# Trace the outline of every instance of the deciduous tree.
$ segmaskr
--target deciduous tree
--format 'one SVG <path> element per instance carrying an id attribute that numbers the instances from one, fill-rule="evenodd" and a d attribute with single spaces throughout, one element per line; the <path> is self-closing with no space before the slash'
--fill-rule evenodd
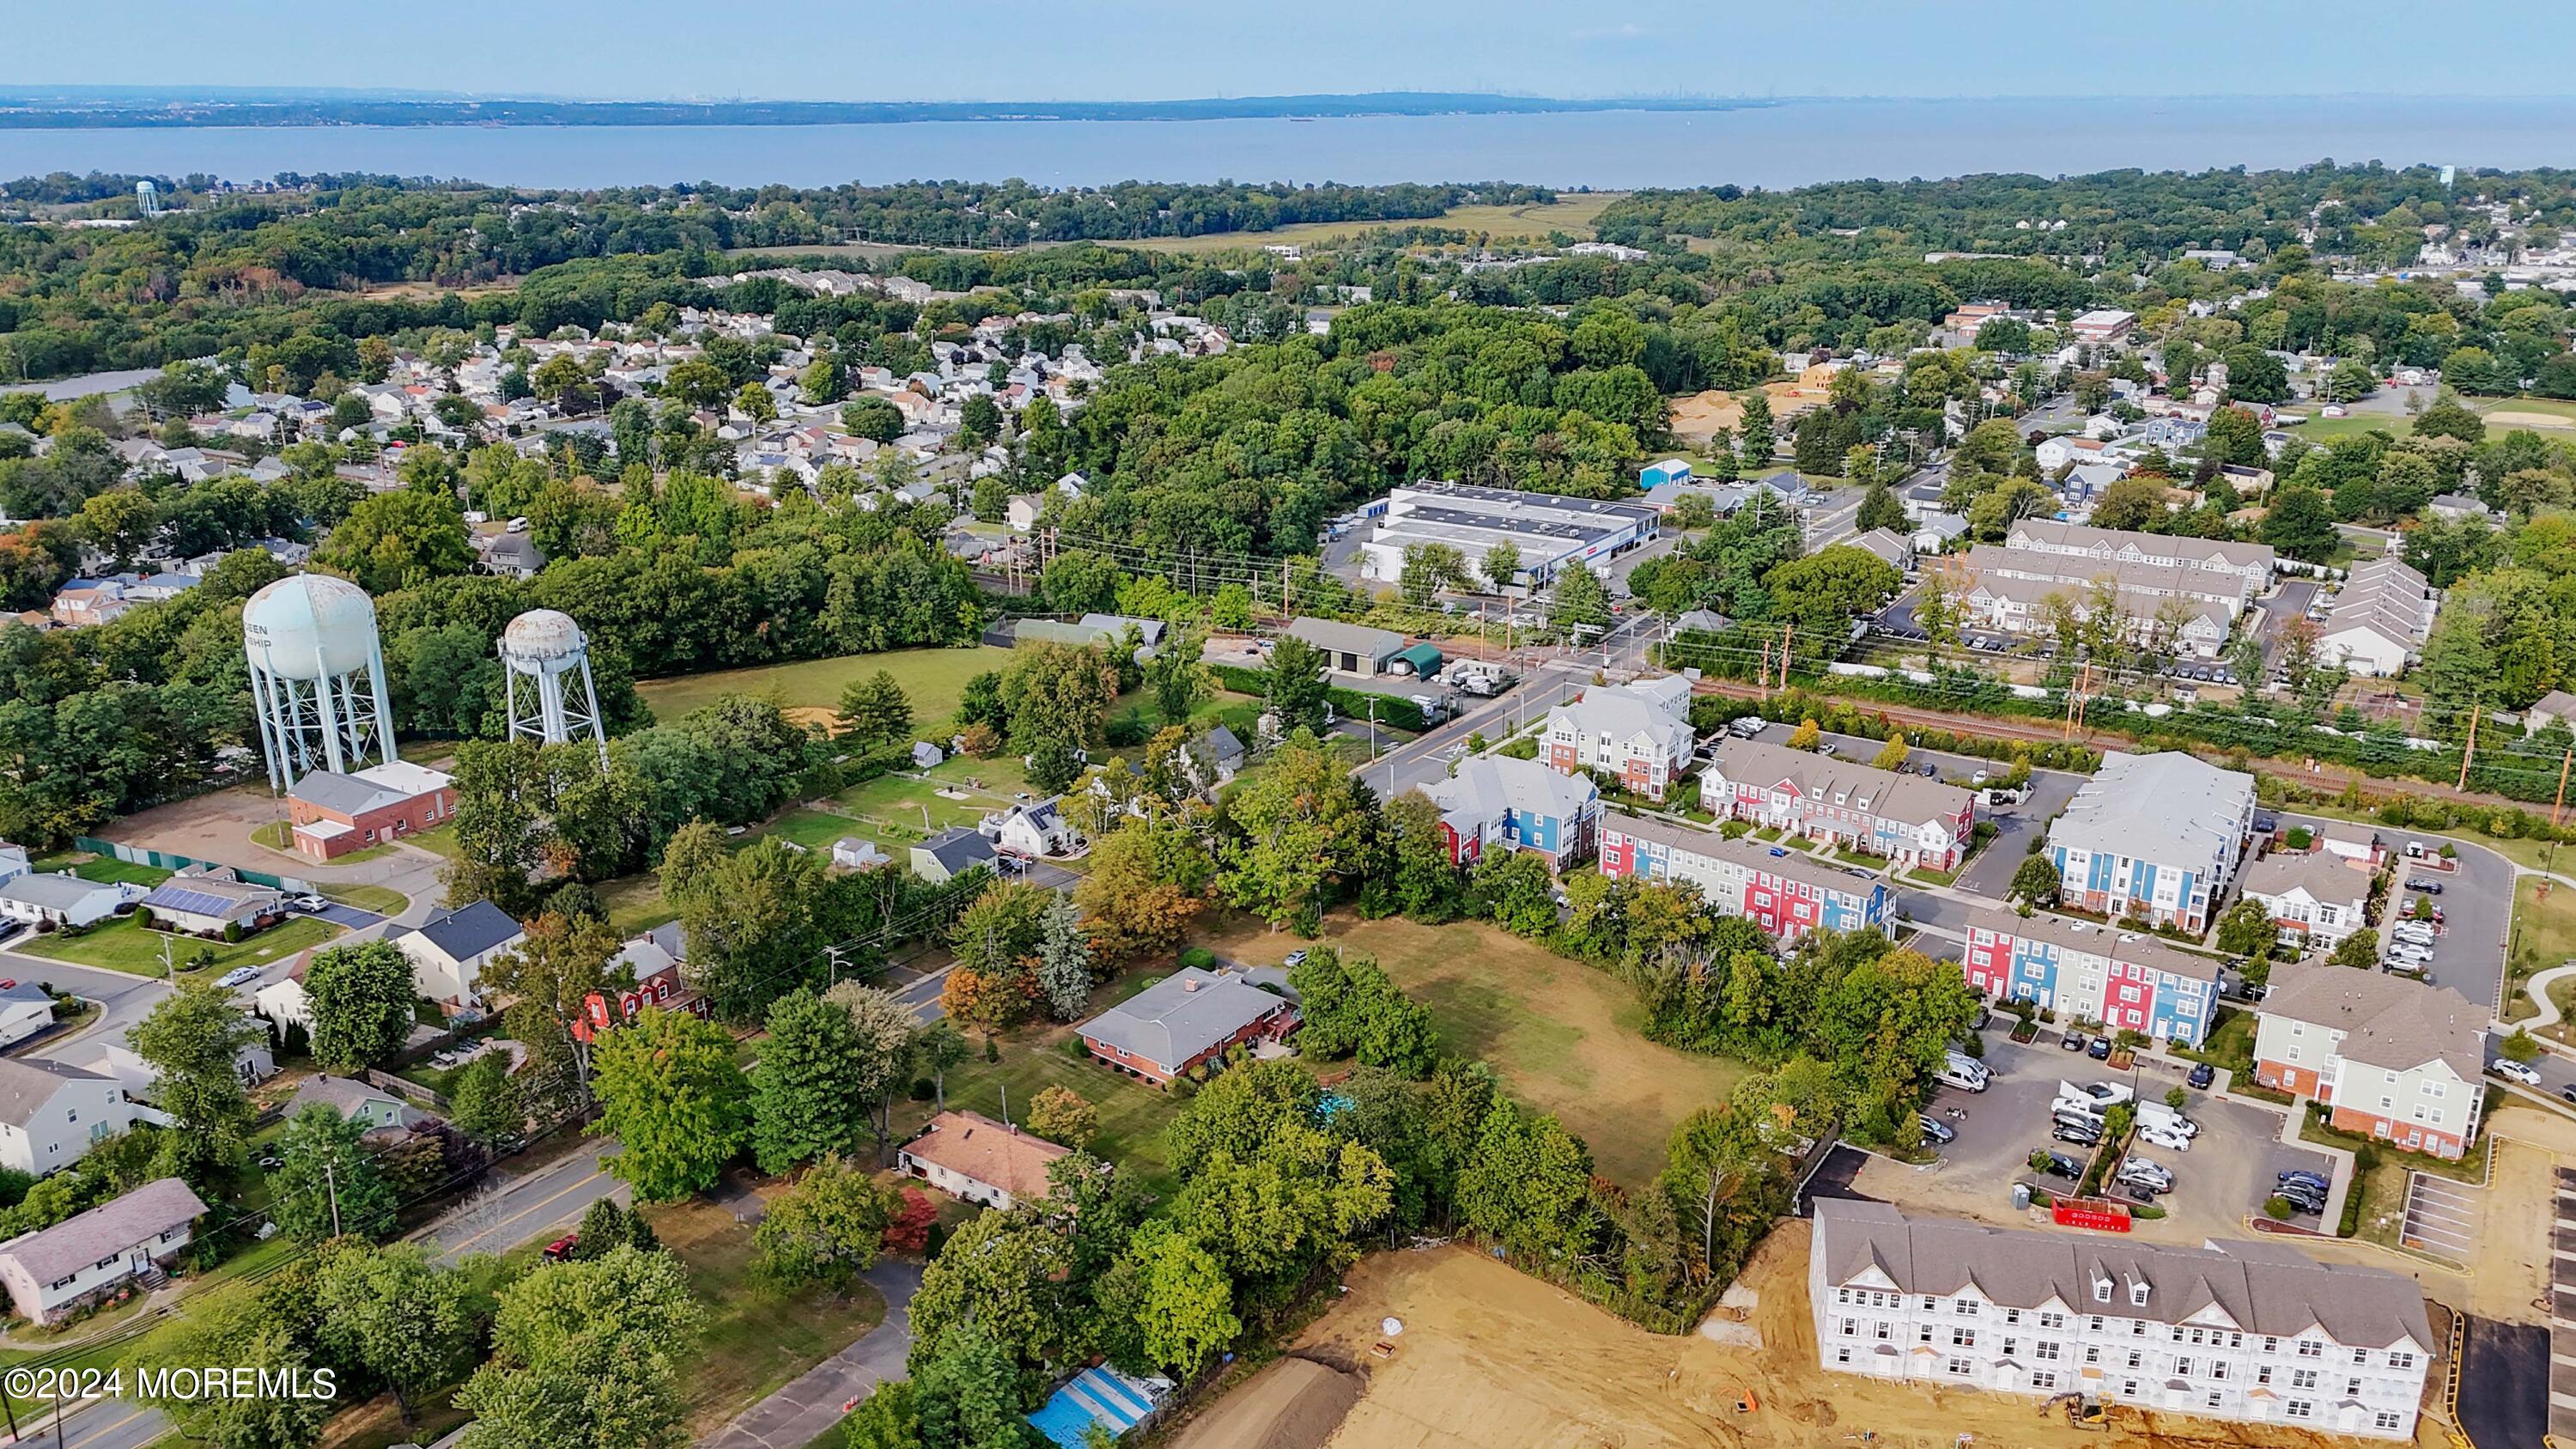
<path id="1" fill-rule="evenodd" d="M 849 1090 L 869 1067 L 848 1010 L 801 989 L 772 1003 L 766 1018 L 767 1037 L 751 1073 L 752 1141 L 756 1160 L 763 1172 L 778 1174 L 825 1155 L 851 1152 L 871 1134 L 873 1101 Z"/>
<path id="2" fill-rule="evenodd" d="M 398 1051 L 415 1023 L 416 990 L 411 960 L 389 941 L 379 940 L 335 947 L 317 952 L 307 964 L 304 984 L 310 1017 L 308 1030 L 313 1056 L 325 1070 L 347 1075 L 383 1061 Z"/>
<path id="3" fill-rule="evenodd" d="M 713 1185 L 725 1165 L 744 1147 L 752 1121 L 751 1088 L 734 1059 L 732 1038 L 719 1027 L 685 1013 L 646 1007 L 633 1022 L 605 1035 L 596 1053 L 593 1086 L 602 1114 L 594 1130 L 615 1139 L 622 1149 L 604 1161 L 606 1169 L 631 1185 L 640 1201 L 677 1201 Z"/>

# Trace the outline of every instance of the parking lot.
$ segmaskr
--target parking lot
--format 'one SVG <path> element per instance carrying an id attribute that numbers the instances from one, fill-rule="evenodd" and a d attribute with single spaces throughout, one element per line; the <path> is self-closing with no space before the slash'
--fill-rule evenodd
<path id="1" fill-rule="evenodd" d="M 2467 1262 L 2474 1256 L 2481 1215 L 2478 1191 L 2465 1184 L 2419 1172 L 2411 1173 L 2400 1239 L 2405 1245 L 2430 1251 L 2455 1261 Z"/>
<path id="2" fill-rule="evenodd" d="M 2023 1224 L 2010 1205 L 2010 1184 L 2029 1179 L 2062 1191 L 2074 1185 L 2060 1178 L 2033 1179 L 2026 1162 L 2036 1147 L 2084 1160 L 2089 1150 L 2052 1141 L 2050 1108 L 2061 1080 L 2080 1086 L 2110 1081 L 2130 1088 L 2143 1100 L 2158 1101 L 2182 1080 L 2179 1072 L 2149 1062 L 2122 1073 L 2058 1046 L 2058 1033 L 2045 1028 L 2033 1044 L 2013 1044 L 2004 1035 L 2007 1017 L 1984 1033 L 1991 1082 L 1982 1094 L 1941 1087 L 1930 1105 L 1931 1116 L 1958 1133 L 1933 1164 L 1919 1168 L 1874 1156 L 1852 1177 L 1852 1191 L 1914 1209 L 1954 1214 L 1998 1223 Z M 2297 1167 L 2331 1178 L 2335 1163 L 2323 1153 L 2281 1145 L 2279 1116 L 2257 1105 L 2217 1100 L 2196 1091 L 2184 1110 L 2202 1129 L 2187 1151 L 2171 1151 L 2133 1142 L 2134 1151 L 2172 1170 L 2177 1188 L 2154 1201 L 2168 1216 L 2134 1222 L 2139 1238 L 2196 1244 L 2205 1238 L 2244 1238 L 2246 1217 L 2259 1214 L 2281 1171 Z M 2291 1221 L 2314 1229 L 2319 1220 L 2303 1215 Z"/>
<path id="3" fill-rule="evenodd" d="M 2443 887 L 2430 897 L 2446 918 L 2429 965 L 2432 982 L 2458 990 L 2474 1004 L 2494 1010 L 2500 1006 L 2506 938 L 2511 926 L 2514 868 L 2504 857 L 2475 845 L 2388 827 L 2375 827 L 2375 834 L 2393 857 L 2394 877 L 2388 911 L 2403 910 L 2421 893 L 2406 890 L 2409 879 L 2427 879 Z M 2296 826 L 2350 833 L 2374 828 L 2285 812 L 2279 817 L 2284 830 Z M 2443 844 L 2455 845 L 2456 857 L 2446 864 L 2438 853 Z M 2413 842 L 2424 854 L 2410 858 L 2403 852 Z"/>

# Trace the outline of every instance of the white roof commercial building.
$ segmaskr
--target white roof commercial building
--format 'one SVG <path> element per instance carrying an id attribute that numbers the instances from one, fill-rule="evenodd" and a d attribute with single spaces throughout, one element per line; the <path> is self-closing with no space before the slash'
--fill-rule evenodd
<path id="1" fill-rule="evenodd" d="M 1456 549 L 1480 576 L 1485 554 L 1498 543 L 1509 543 L 1519 551 L 1519 582 L 1533 591 L 1543 589 L 1570 562 L 1595 563 L 1657 537 L 1661 510 L 1642 499 L 1597 500 L 1452 483 L 1393 488 L 1369 540 L 1362 547 L 1362 577 L 1392 582 L 1401 580 L 1406 547 L 1434 543 Z"/>
<path id="2" fill-rule="evenodd" d="M 2428 1369 L 2439 1348 L 2416 1280 L 2386 1269 L 2320 1262 L 2279 1243 L 2213 1240 L 2194 1248 L 1910 1216 L 1889 1203 L 1825 1198 L 1816 1203 L 1808 1272 L 1821 1367 L 1868 1377 L 2039 1397 L 2075 1392 L 2140 1409 L 2399 1441 L 2412 1439 Z"/>

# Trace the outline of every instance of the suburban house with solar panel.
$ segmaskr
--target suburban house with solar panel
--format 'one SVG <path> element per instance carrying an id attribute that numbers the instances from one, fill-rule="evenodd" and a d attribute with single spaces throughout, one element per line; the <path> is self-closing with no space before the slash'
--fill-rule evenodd
<path id="1" fill-rule="evenodd" d="M 452 819 L 456 808 L 452 779 L 444 773 L 397 759 L 346 774 L 324 770 L 300 776 L 287 794 L 295 850 L 312 859 L 323 862 L 433 828 Z"/>
<path id="2" fill-rule="evenodd" d="M 1721 913 L 1750 919 L 1786 942 L 1817 929 L 1847 931 L 1884 925 L 1891 897 L 1886 884 L 1819 863 L 1802 850 L 1745 839 L 1730 840 L 1716 832 L 1659 818 L 1614 814 L 1605 815 L 1600 831 L 1599 870 L 1608 878 L 1697 884 L 1707 905 Z"/>
<path id="3" fill-rule="evenodd" d="M 2116 919 L 2134 916 L 2155 924 L 2174 924 L 2195 935 L 2207 930 L 2250 839 L 2255 799 L 2252 775 L 2220 768 L 2178 751 L 2142 755 L 2111 751 L 2049 828 L 2044 851 L 2059 871 L 2063 904 Z"/>
<path id="4" fill-rule="evenodd" d="M 230 867 L 191 867 L 155 886 L 138 904 L 138 912 L 150 927 L 182 934 L 212 938 L 237 939 L 276 922 L 285 912 L 282 890 L 243 881 Z"/>
<path id="5" fill-rule="evenodd" d="M 482 969 L 492 961 L 515 950 L 526 938 L 519 922 L 487 900 L 432 916 L 420 925 L 386 937 L 412 961 L 418 993 L 452 1010 L 479 1002 Z"/>
<path id="6" fill-rule="evenodd" d="M 2218 961 L 2180 949 L 2150 934 L 2119 931 L 2045 913 L 2023 917 L 2004 909 L 1985 907 L 1970 912 L 1961 964 L 1967 983 L 1995 1000 L 2026 1000 L 2071 1019 L 2100 1023 L 2110 1031 L 2128 1030 L 2196 1047 L 2203 1042 L 2217 1007 Z"/>
<path id="7" fill-rule="evenodd" d="M 1233 1046 L 1283 1038 L 1300 1023 L 1292 1001 L 1253 985 L 1243 975 L 1213 973 L 1197 967 L 1186 967 L 1076 1028 L 1094 1060 L 1161 1086 L 1201 1065 L 1217 1062 Z"/>
<path id="8" fill-rule="evenodd" d="M 1004 1210 L 1046 1197 L 1052 1188 L 1048 1175 L 1054 1163 L 1069 1154 L 1070 1149 L 977 1113 L 951 1110 L 940 1113 L 898 1151 L 897 1170 L 964 1201 Z"/>
<path id="9" fill-rule="evenodd" d="M 2196 1248 L 1913 1216 L 1883 1202 L 1828 1198 L 1815 1202 L 1808 1285 L 1821 1367 L 1867 1377 L 2047 1398 L 2065 1394 L 2147 1410 L 2399 1441 L 2412 1440 L 2428 1372 L 2440 1349 L 2417 1281 L 2387 1269 L 2313 1260 L 2277 1241 L 2211 1240 Z"/>
<path id="10" fill-rule="evenodd" d="M 192 1240 L 194 1222 L 210 1210 L 181 1178 L 171 1177 L 148 1182 L 127 1193 L 48 1228 L 0 1243 L 0 1285 L 6 1285 L 16 1311 L 37 1324 L 52 1324 L 132 1283 L 146 1290 L 166 1281 L 166 1267 Z"/>
<path id="11" fill-rule="evenodd" d="M 123 1133 L 133 1122 L 134 1110 L 117 1081 L 102 1074 L 49 1061 L 0 1057 L 0 1166 L 40 1176 L 74 1165 L 97 1143 Z"/>

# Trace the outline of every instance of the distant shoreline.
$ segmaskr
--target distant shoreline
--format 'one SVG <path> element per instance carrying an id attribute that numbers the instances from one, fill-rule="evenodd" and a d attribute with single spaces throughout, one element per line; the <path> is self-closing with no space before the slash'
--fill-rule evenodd
<path id="1" fill-rule="evenodd" d="M 427 100 L 339 98 L 229 100 L 195 96 L 141 96 L 79 101 L 0 90 L 0 129 L 55 130 L 242 128 L 313 128 L 797 126 L 948 122 L 1290 120 L 1592 113 L 1621 111 L 1718 112 L 1769 108 L 1778 101 L 1722 98 L 1594 100 L 1452 93 L 1387 93 L 1111 102 L 614 102 L 525 100 Z"/>

